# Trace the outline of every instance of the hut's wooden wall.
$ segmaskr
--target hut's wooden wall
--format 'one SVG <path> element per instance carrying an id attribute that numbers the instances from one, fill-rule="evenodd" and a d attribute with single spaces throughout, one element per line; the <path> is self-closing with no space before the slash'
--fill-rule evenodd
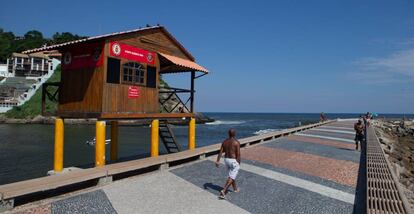
<path id="1" fill-rule="evenodd" d="M 103 112 L 106 113 L 159 113 L 158 100 L 158 90 L 156 89 L 144 87 L 139 86 L 140 90 L 140 94 L 139 98 L 132 99 L 128 98 L 128 87 L 131 85 L 115 84 L 105 84 L 104 90 L 103 103 Z"/>
<path id="2" fill-rule="evenodd" d="M 154 60 L 155 60 L 156 74 L 156 88 L 149 88 L 144 85 L 140 85 L 128 84 L 123 83 L 122 78 L 123 71 L 122 66 L 124 63 L 129 62 L 128 60 L 119 58 L 117 58 L 121 60 L 120 76 L 120 84 L 107 83 L 106 79 L 108 70 L 105 69 L 103 95 L 102 112 L 107 113 L 159 113 L 159 98 L 158 89 L 159 77 L 158 73 L 159 69 L 159 62 L 157 54 Z M 139 48 L 149 50 L 135 42 L 133 42 L 138 40 L 137 36 L 127 39 L 123 38 L 114 40 L 114 39 L 108 41 L 105 46 L 105 68 L 107 63 L 107 57 L 109 57 L 109 49 L 110 47 L 109 42 L 114 41 L 133 46 Z M 140 94 L 138 98 L 134 98 L 132 99 L 128 97 L 128 88 L 131 86 L 137 86 L 140 90 Z M 144 79 L 148 78 L 147 77 L 147 71 L 143 73 L 145 73 Z"/>
<path id="3" fill-rule="evenodd" d="M 61 77 L 61 82 L 59 98 L 59 112 L 67 114 L 68 113 L 88 113 L 100 113 L 102 109 L 102 94 L 103 88 L 102 84 L 104 67 L 98 67 L 96 68 L 91 68 L 71 70 L 62 70 Z"/>
<path id="4" fill-rule="evenodd" d="M 160 61 L 156 53 L 155 57 L 156 77 L 156 88 L 152 88 L 141 85 L 137 85 L 140 89 L 140 96 L 137 98 L 128 98 L 128 88 L 133 84 L 126 84 L 122 83 L 122 65 L 127 60 L 118 58 L 121 60 L 120 75 L 120 84 L 107 83 L 107 63 L 110 51 L 110 42 L 116 42 L 155 52 L 160 52 L 191 60 L 192 56 L 183 51 L 173 40 L 160 29 L 155 29 L 142 32 L 121 35 L 112 37 L 104 41 L 98 41 L 98 43 L 102 42 L 103 50 L 102 54 L 103 60 L 99 66 L 94 68 L 70 69 L 62 70 L 62 74 L 59 100 L 59 112 L 63 115 L 73 117 L 87 117 L 82 115 L 90 113 L 98 116 L 102 113 L 158 113 L 160 109 L 159 106 L 159 96 L 158 91 L 159 79 Z M 74 50 L 82 52 L 85 45 L 80 43 L 78 47 L 70 47 Z"/>

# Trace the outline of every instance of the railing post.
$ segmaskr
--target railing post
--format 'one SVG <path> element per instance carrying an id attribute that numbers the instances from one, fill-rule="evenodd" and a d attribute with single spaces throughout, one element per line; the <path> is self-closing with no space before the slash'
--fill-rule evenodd
<path id="1" fill-rule="evenodd" d="M 111 161 L 114 161 L 118 159 L 118 121 L 111 121 L 111 136 L 110 151 L 110 155 Z"/>
<path id="2" fill-rule="evenodd" d="M 44 82 L 42 85 L 42 90 L 41 105 L 41 114 L 43 115 L 45 114 L 46 106 L 46 93 L 45 95 L 47 85 Z"/>
<path id="3" fill-rule="evenodd" d="M 157 157 L 159 154 L 159 120 L 155 119 L 154 119 L 151 124 L 151 147 L 150 151 L 151 157 Z"/>
<path id="4" fill-rule="evenodd" d="M 105 121 L 97 121 L 96 124 L 96 134 L 95 153 L 95 166 L 97 167 L 106 165 L 105 164 L 105 142 L 106 138 L 105 131 Z"/>
<path id="5" fill-rule="evenodd" d="M 64 141 L 64 126 L 63 119 L 59 118 L 58 117 L 55 121 L 55 133 L 54 152 L 54 171 L 57 172 L 61 172 L 63 169 Z"/>
<path id="6" fill-rule="evenodd" d="M 194 90 L 195 86 L 194 85 L 195 75 L 195 71 L 192 71 L 191 74 L 191 92 L 190 99 L 191 97 L 190 102 L 190 110 L 192 114 L 194 111 Z"/>
<path id="7" fill-rule="evenodd" d="M 195 118 L 191 118 L 189 123 L 188 140 L 188 149 L 190 150 L 195 149 L 196 145 L 195 140 Z"/>

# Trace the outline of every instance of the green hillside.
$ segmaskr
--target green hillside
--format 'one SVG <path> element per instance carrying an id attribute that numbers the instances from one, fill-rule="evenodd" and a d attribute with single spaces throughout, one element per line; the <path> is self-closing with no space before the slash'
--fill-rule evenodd
<path id="1" fill-rule="evenodd" d="M 36 116 L 41 114 L 41 92 L 42 94 L 41 88 L 38 88 L 36 92 L 31 98 L 31 99 L 22 105 L 21 106 L 13 107 L 12 109 L 5 113 L 5 116 L 9 118 L 28 119 L 34 118 Z M 49 79 L 47 82 L 60 82 L 61 74 L 60 64 L 56 69 L 54 73 Z M 46 111 L 52 111 L 56 109 L 57 107 L 56 103 L 48 102 L 46 104 Z"/>

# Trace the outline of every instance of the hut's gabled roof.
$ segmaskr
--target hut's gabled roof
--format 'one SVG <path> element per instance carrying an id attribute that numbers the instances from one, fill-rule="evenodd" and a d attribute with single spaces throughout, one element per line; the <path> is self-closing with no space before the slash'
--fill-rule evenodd
<path id="1" fill-rule="evenodd" d="M 82 39 L 72 41 L 64 43 L 49 46 L 28 50 L 22 52 L 26 54 L 44 51 L 57 49 L 74 44 L 105 39 L 112 37 L 117 36 L 134 33 L 157 29 L 161 30 L 186 56 L 192 61 L 194 61 L 195 60 L 193 56 L 167 31 L 165 27 L 157 25 L 158 26 L 153 26 L 141 28 L 125 31 L 118 32 L 94 36 Z"/>

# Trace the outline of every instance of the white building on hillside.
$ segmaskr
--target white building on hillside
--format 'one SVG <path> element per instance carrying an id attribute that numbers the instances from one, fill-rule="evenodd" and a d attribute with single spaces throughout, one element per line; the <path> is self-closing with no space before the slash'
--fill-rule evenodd
<path id="1" fill-rule="evenodd" d="M 11 57 L 7 60 L 6 69 L 0 70 L 0 76 L 5 79 L 0 78 L 0 112 L 5 112 L 9 110 L 14 106 L 18 106 L 23 104 L 35 94 L 36 90 L 40 88 L 43 83 L 47 81 L 53 73 L 56 68 L 60 63 L 60 54 L 54 51 L 47 52 L 42 52 L 29 54 L 13 53 Z"/>
<path id="2" fill-rule="evenodd" d="M 7 61 L 8 71 L 12 76 L 17 77 L 37 77 L 42 76 L 52 71 L 53 66 L 52 61 L 48 56 L 43 53 L 24 54 L 20 53 L 13 53 L 11 57 Z"/>
<path id="3" fill-rule="evenodd" d="M 11 76 L 8 71 L 8 67 L 7 64 L 0 64 L 0 80 L 6 77 L 10 77 Z"/>

